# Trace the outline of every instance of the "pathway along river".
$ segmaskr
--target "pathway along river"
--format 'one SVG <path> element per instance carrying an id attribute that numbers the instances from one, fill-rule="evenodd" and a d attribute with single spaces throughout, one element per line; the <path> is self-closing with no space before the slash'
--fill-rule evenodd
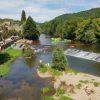
<path id="1" fill-rule="evenodd" d="M 38 75 L 36 70 L 38 65 L 39 61 L 42 60 L 47 63 L 51 63 L 51 59 L 52 57 L 51 52 L 52 54 L 52 49 L 54 45 L 50 43 L 50 38 L 43 34 L 41 34 L 39 41 L 40 42 L 37 42 L 33 43 L 33 47 L 34 47 L 38 49 L 44 48 L 44 50 L 36 54 L 36 57 L 30 61 L 26 61 L 21 57 L 18 58 L 11 64 L 10 69 L 11 69 L 9 74 L 5 76 L 0 79 L 0 100 L 41 100 L 42 96 L 40 90 L 43 87 L 47 85 L 51 86 L 53 90 L 53 82 L 52 84 L 53 79 L 51 78 L 40 78 Z M 71 68 L 82 72 L 98 76 L 100 76 L 100 63 L 83 59 L 69 56 L 67 56 L 68 60 L 69 63 Z M 100 51 L 99 46 L 94 45 L 85 45 L 78 43 L 76 43 L 74 44 L 76 49 L 79 49 L 87 51 L 92 51 L 98 53 L 100 53 Z M 61 44 L 65 50 L 66 49 L 69 48 L 69 44 L 67 44 L 61 43 Z M 52 90 L 50 94 L 47 95 L 51 96 L 53 94 Z"/>

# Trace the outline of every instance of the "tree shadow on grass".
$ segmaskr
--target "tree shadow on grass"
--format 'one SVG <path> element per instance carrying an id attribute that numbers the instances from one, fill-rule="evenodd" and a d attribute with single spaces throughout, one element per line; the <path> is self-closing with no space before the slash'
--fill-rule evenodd
<path id="1" fill-rule="evenodd" d="M 11 56 L 7 53 L 1 53 L 0 56 L 0 65 L 5 63 L 6 62 L 11 59 Z"/>

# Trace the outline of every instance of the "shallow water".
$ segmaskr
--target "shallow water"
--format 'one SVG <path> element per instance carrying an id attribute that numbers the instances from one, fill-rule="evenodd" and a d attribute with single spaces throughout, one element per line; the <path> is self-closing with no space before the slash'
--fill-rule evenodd
<path id="1" fill-rule="evenodd" d="M 43 33 L 40 37 L 40 38 L 39 42 L 35 42 L 33 46 L 34 47 L 38 49 L 43 48 L 45 48 L 42 51 L 36 54 L 36 57 L 31 60 L 27 61 L 21 57 L 17 58 L 11 65 L 9 74 L 5 76 L 0 79 L 0 100 L 41 100 L 42 98 L 40 90 L 43 87 L 49 85 L 53 90 L 53 78 L 40 78 L 37 73 L 37 67 L 40 60 L 41 60 L 46 63 L 51 63 L 52 55 L 52 49 L 55 45 L 51 43 L 49 38 L 47 38 Z M 67 56 L 70 67 L 73 69 L 86 73 L 98 76 L 100 76 L 100 63 L 99 63 L 92 61 L 79 58 L 68 56 Z M 84 50 L 89 51 L 98 52 L 100 53 L 98 46 L 96 47 L 95 45 L 95 49 L 87 48 L 87 45 L 86 48 L 80 44 L 82 46 L 80 47 L 79 45 L 75 46 L 75 48 Z M 68 47 L 69 49 L 69 44 L 65 44 L 61 43 L 61 44 L 65 51 Z M 53 93 L 51 93 L 50 95 L 51 97 Z M 74 45 L 76 45 L 75 43 Z M 83 48 L 85 49 L 82 49 Z"/>
<path id="2" fill-rule="evenodd" d="M 45 86 L 50 86 L 53 90 L 53 82 L 52 84 L 53 78 L 40 78 L 37 73 L 35 65 L 38 65 L 36 64 L 39 61 L 36 59 L 37 61 L 35 61 L 33 62 L 37 62 L 35 63 L 32 63 L 34 64 L 30 66 L 26 64 L 23 58 L 21 57 L 17 59 L 11 64 L 11 70 L 9 74 L 1 78 L 0 83 L 0 100 L 41 100 L 42 96 L 41 95 L 40 89 Z"/>

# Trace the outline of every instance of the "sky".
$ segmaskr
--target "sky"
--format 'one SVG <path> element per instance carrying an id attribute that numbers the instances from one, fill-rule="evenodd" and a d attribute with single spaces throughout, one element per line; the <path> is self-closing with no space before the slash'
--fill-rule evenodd
<path id="1" fill-rule="evenodd" d="M 41 22 L 39 23 L 51 20 L 56 17 L 63 14 L 68 13 L 73 13 L 81 11 L 86 10 L 93 8 L 100 7 L 100 0 L 0 0 L 0 18 L 10 18 L 19 20 L 20 19 L 22 10 L 25 10 L 26 12 L 27 18 L 29 15 L 33 17 L 33 19 L 37 22 Z"/>

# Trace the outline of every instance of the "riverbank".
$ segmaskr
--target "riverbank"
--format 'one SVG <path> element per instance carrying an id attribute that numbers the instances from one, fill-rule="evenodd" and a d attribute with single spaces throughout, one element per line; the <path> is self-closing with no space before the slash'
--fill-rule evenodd
<path id="1" fill-rule="evenodd" d="M 0 67 L 0 76 L 3 76 L 7 74 L 8 72 L 9 74 L 10 66 L 11 62 L 21 55 L 21 51 L 16 49 L 14 49 L 10 48 L 6 50 L 2 53 L 0 54 L 8 54 L 10 57 L 11 58 L 7 61 L 3 63 L 5 64 L 1 64 Z"/>
<path id="2" fill-rule="evenodd" d="M 80 72 L 75 74 L 74 71 L 72 74 L 72 71 L 62 72 L 60 76 L 60 74 L 56 76 L 53 76 L 50 72 L 50 70 L 45 72 L 46 73 L 42 73 L 41 70 L 37 70 L 39 76 L 43 78 L 50 77 L 54 77 L 54 82 L 53 80 L 55 91 L 56 89 L 56 93 L 53 96 L 54 100 L 67 100 L 67 98 L 69 98 L 68 100 L 99 100 L 100 96 L 100 77 L 95 76 L 87 74 L 81 73 Z M 64 98 L 66 99 L 63 99 Z"/>

